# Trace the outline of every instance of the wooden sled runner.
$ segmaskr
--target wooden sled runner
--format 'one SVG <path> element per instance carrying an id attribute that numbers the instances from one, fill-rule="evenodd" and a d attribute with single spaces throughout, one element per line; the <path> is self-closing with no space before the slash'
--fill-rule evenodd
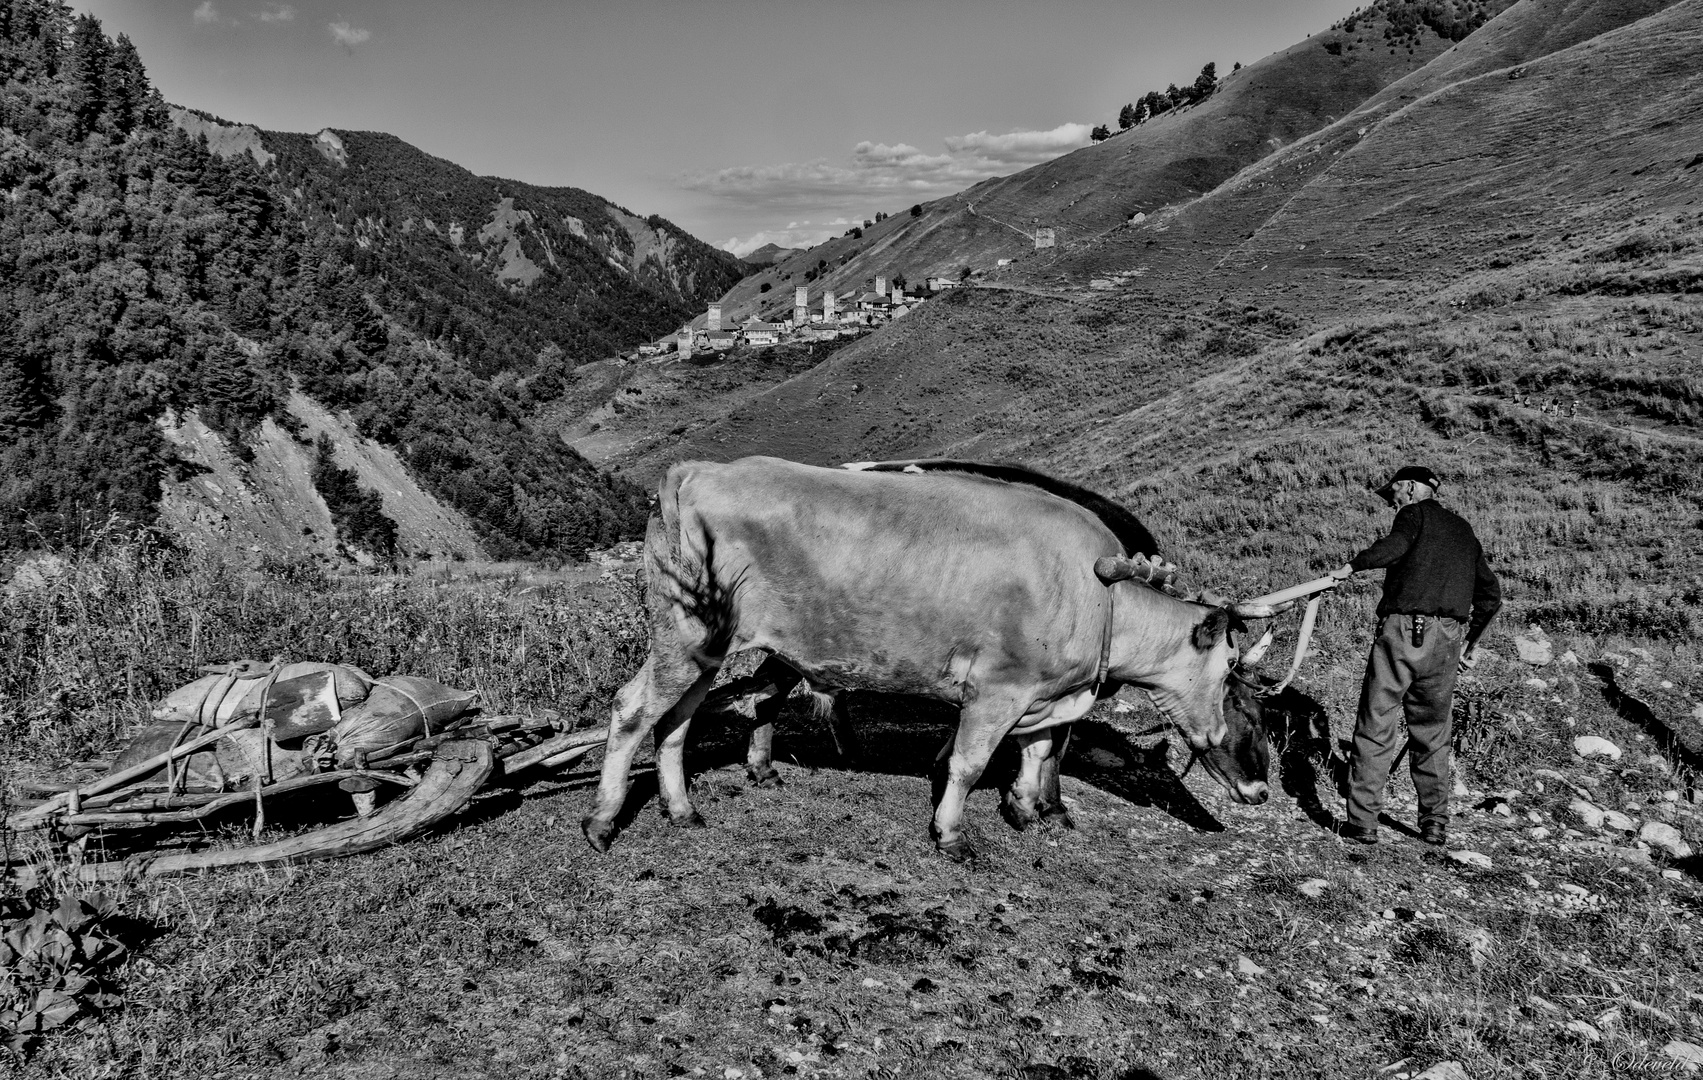
<path id="1" fill-rule="evenodd" d="M 257 838 L 269 802 L 333 785 L 353 794 L 359 815 L 313 831 L 267 843 L 196 851 L 145 851 L 105 862 L 80 862 L 70 870 L 74 879 L 95 882 L 161 877 L 224 868 L 295 864 L 368 852 L 418 836 L 464 808 L 492 779 L 540 766 L 559 768 L 602 746 L 608 732 L 602 728 L 539 738 L 540 724 L 527 729 L 527 717 L 478 717 L 436 737 L 417 739 L 361 766 L 307 774 L 253 789 L 204 793 L 178 793 L 135 781 L 171 768 L 235 731 L 249 730 L 253 723 L 233 723 L 91 783 L 68 787 L 43 803 L 11 815 L 4 826 L 14 832 L 46 830 L 73 841 L 97 832 L 197 823 L 218 812 L 254 806 Z M 405 788 L 403 795 L 373 811 L 371 790 L 382 784 Z M 13 868 L 13 877 L 24 881 L 34 876 L 28 868 Z"/>
<path id="2" fill-rule="evenodd" d="M 235 866 L 257 867 L 299 863 L 367 852 L 414 837 L 464 807 L 494 771 L 496 760 L 488 743 L 475 740 L 453 740 L 438 746 L 422 778 L 402 797 L 369 816 L 352 818 L 307 834 L 255 846 L 163 855 L 144 853 L 114 862 L 83 864 L 74 875 L 85 882 L 158 877 Z"/>

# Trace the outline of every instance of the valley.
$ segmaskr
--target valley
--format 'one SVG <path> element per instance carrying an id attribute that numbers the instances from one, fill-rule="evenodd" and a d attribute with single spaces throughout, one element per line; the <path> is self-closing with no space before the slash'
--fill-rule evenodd
<path id="1" fill-rule="evenodd" d="M 742 768 L 748 721 L 710 711 L 693 728 L 688 779 L 709 828 L 677 831 L 658 815 L 647 747 L 620 841 L 594 856 L 579 835 L 597 780 L 596 765 L 494 784 L 445 829 L 368 856 L 276 870 L 112 885 L 134 948 L 105 974 L 116 998 L 29 1042 L 22 1076 L 1019 1077 L 1028 1080 L 1339 1077 L 1435 1080 L 1693 1075 L 1703 1060 L 1703 0 L 1378 1 L 1217 81 L 1214 91 L 1040 165 L 881 216 L 807 251 L 770 245 L 747 263 L 589 192 L 482 177 L 377 132 L 280 133 L 118 95 L 90 129 L 40 75 L 50 37 L 93 42 L 84 23 L 10 23 L 0 219 L 9 246 L 0 305 L 0 492 L 9 507 L 0 615 L 0 803 L 120 746 L 160 696 L 208 664 L 243 656 L 330 659 L 477 689 L 489 713 L 557 710 L 573 729 L 596 727 L 646 654 L 647 612 L 636 550 L 657 482 L 675 461 L 767 454 L 815 464 L 934 457 L 1020 462 L 1107 495 L 1137 514 L 1190 586 L 1246 597 L 1321 576 L 1389 528 L 1375 489 L 1401 464 L 1425 463 L 1483 542 L 1507 601 L 1455 701 L 1455 841 L 1444 851 L 1417 842 L 1413 785 L 1399 768 L 1380 847 L 1341 840 L 1335 764 L 1350 733 L 1380 589 L 1360 576 L 1328 596 L 1297 682 L 1263 714 L 1272 742 L 1271 802 L 1233 805 L 1143 696 L 1127 690 L 1079 721 L 1061 788 L 1079 827 L 1011 832 L 994 814 L 1016 755 L 1000 755 L 968 805 L 977 864 L 949 864 L 928 845 L 929 765 L 954 721 L 949 709 L 865 692 L 850 696 L 863 753 L 845 756 L 804 700 L 786 704 L 776 741 L 781 788 L 750 784 Z M 891 322 L 680 359 L 640 348 L 707 326 L 790 320 L 798 287 L 814 311 L 903 278 L 913 294 L 932 276 L 957 281 Z M 209 822 L 201 843 L 247 844 L 248 816 Z M 1283 617 L 1265 671 L 1279 677 L 1300 631 Z M 27 859 L 63 874 L 65 849 L 42 844 Z M 85 223 L 58 241 L 48 218 Z"/>

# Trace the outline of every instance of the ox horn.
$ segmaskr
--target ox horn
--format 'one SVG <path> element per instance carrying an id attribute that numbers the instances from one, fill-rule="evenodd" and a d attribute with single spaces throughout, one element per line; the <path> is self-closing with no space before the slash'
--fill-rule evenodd
<path id="1" fill-rule="evenodd" d="M 1165 562 L 1158 556 L 1148 557 L 1139 555 L 1133 558 L 1118 556 L 1104 556 L 1095 561 L 1094 572 L 1107 585 L 1124 580 L 1137 580 L 1162 585 L 1170 581 L 1177 573 L 1177 566 Z"/>
<path id="2" fill-rule="evenodd" d="M 1256 665 L 1260 662 L 1273 643 L 1274 638 L 1272 630 L 1268 629 L 1259 640 L 1252 646 L 1247 651 L 1241 658 L 1240 664 L 1250 667 Z"/>
<path id="3" fill-rule="evenodd" d="M 1294 607 L 1295 602 L 1291 600 L 1276 604 L 1266 603 L 1255 600 L 1237 600 L 1224 605 L 1236 616 L 1243 619 L 1263 619 L 1273 617 Z"/>

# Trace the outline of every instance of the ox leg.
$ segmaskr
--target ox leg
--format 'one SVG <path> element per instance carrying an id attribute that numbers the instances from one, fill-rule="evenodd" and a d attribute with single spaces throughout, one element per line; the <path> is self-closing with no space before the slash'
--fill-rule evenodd
<path id="1" fill-rule="evenodd" d="M 684 752 L 693 712 L 707 694 L 715 675 L 713 669 L 698 679 L 675 706 L 656 725 L 658 778 L 664 800 L 664 811 L 672 826 L 688 828 L 703 828 L 706 823 L 690 800 L 685 777 Z"/>
<path id="2" fill-rule="evenodd" d="M 843 693 L 836 693 L 833 698 L 831 709 L 828 718 L 831 736 L 842 765 L 850 765 L 855 763 L 861 755 L 861 745 L 856 733 L 850 722 L 850 717 Z"/>
<path id="3" fill-rule="evenodd" d="M 986 694 L 963 708 L 932 824 L 932 830 L 938 851 L 957 862 L 974 858 L 974 852 L 964 839 L 962 829 L 963 810 L 969 792 L 981 776 L 994 749 L 1023 715 L 1025 705 L 1009 697 Z"/>
<path id="4" fill-rule="evenodd" d="M 1054 740 L 1051 729 L 1044 729 L 1040 731 L 1014 736 L 1019 748 L 1020 764 L 1018 775 L 1002 799 L 1001 814 L 1015 830 L 1023 831 L 1040 820 L 1039 806 L 1043 789 L 1043 771 L 1046 760 L 1050 757 Z"/>
<path id="5" fill-rule="evenodd" d="M 749 780 L 759 787 L 780 786 L 782 780 L 772 764 L 774 725 L 785 700 L 801 679 L 798 671 L 770 655 L 751 677 L 759 686 L 749 697 L 754 704 L 752 714 L 757 724 L 751 734 L 748 749 L 746 772 Z"/>
<path id="6" fill-rule="evenodd" d="M 596 806 L 581 824 L 588 841 L 597 852 L 606 851 L 615 833 L 615 822 L 627 797 L 631 764 L 643 737 L 667 716 L 671 721 L 665 729 L 673 733 L 680 725 L 672 720 L 675 715 L 689 717 L 708 691 L 717 669 L 704 670 L 686 657 L 660 658 L 655 647 L 638 673 L 617 694 L 613 709 Z M 665 791 L 672 792 L 671 781 L 684 791 L 683 774 L 677 768 L 674 778 L 669 777 L 667 757 L 659 755 L 659 770 Z"/>
<path id="7" fill-rule="evenodd" d="M 1054 728 L 1051 751 L 1043 762 L 1041 768 L 1040 816 L 1043 824 L 1056 825 L 1072 829 L 1076 826 L 1062 799 L 1060 788 L 1060 769 L 1071 737 L 1072 725 L 1060 725 Z"/>

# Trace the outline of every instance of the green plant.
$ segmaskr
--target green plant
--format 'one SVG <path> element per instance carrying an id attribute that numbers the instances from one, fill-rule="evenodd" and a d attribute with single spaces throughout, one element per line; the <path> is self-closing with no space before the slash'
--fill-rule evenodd
<path id="1" fill-rule="evenodd" d="M 110 929 L 118 910 L 116 902 L 101 892 L 82 898 L 65 896 L 54 906 L 35 906 L 26 916 L 7 923 L 0 941 L 0 1037 L 14 1053 L 24 1054 L 43 1033 L 72 1025 L 85 1026 L 94 1011 L 118 1006 L 123 1000 L 111 987 L 109 975 L 128 950 Z"/>

